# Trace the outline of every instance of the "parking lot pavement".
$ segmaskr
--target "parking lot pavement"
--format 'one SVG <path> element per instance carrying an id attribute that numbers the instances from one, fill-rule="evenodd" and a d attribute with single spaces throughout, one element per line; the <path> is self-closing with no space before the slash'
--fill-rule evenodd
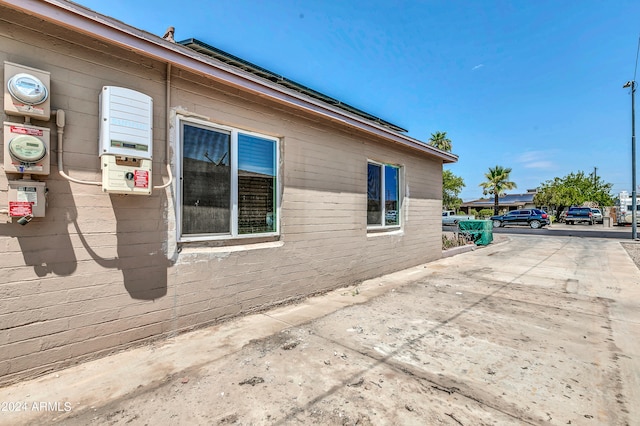
<path id="1" fill-rule="evenodd" d="M 385 424 L 575 424 L 633 424 L 640 415 L 640 272 L 617 240 L 533 235 L 509 235 L 508 241 L 396 273 L 288 306 L 191 333 L 148 347 L 132 350 L 0 390 L 0 401 L 63 401 L 72 404 L 70 412 L 42 412 L 0 413 L 0 423 L 129 424 Z"/>

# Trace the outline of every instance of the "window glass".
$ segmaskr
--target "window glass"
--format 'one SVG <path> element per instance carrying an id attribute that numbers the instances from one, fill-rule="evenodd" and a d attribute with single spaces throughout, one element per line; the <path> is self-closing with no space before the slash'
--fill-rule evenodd
<path id="1" fill-rule="evenodd" d="M 241 234 L 275 232 L 276 180 L 276 162 L 275 141 L 244 134 L 239 134 L 238 139 L 238 232 Z"/>
<path id="2" fill-rule="evenodd" d="M 395 166 L 372 163 L 368 163 L 367 212 L 367 225 L 377 225 L 383 227 L 400 225 L 400 168 Z"/>
<path id="3" fill-rule="evenodd" d="M 184 124 L 182 128 L 183 155 L 182 162 L 182 230 L 183 234 L 207 234 L 226 233 L 230 232 L 230 185 L 231 181 L 230 158 L 230 133 Z"/>
<path id="4" fill-rule="evenodd" d="M 181 144 L 179 201 L 180 211 L 179 236 L 193 239 L 236 237 L 243 235 L 278 233 L 278 187 L 277 183 L 278 167 L 278 143 L 277 139 L 237 131 L 220 126 L 195 123 L 189 120 L 180 120 L 180 130 Z"/>
<path id="5" fill-rule="evenodd" d="M 368 185 L 367 224 L 371 225 L 381 224 L 382 206 L 381 195 L 381 187 L 382 183 L 381 178 L 382 177 L 381 170 L 381 166 L 379 165 L 368 163 Z"/>
<path id="6" fill-rule="evenodd" d="M 385 197 L 385 225 L 399 225 L 399 217 L 398 213 L 399 207 L 398 197 L 399 189 L 399 170 L 397 167 L 385 166 L 385 179 L 384 183 Z"/>

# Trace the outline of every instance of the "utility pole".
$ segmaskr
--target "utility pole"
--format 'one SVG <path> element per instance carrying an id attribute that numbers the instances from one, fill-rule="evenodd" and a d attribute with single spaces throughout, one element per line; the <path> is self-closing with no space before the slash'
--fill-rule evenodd
<path id="1" fill-rule="evenodd" d="M 631 88 L 632 116 L 632 192 L 632 239 L 635 240 L 637 239 L 637 200 L 636 177 L 636 156 L 635 133 L 635 96 L 636 82 L 632 80 L 624 84 L 623 88 Z"/>

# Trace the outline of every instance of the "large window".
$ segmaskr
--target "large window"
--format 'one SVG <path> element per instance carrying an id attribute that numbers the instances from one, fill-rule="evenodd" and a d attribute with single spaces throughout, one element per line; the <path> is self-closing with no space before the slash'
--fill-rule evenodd
<path id="1" fill-rule="evenodd" d="M 276 234 L 278 230 L 278 198 L 277 183 L 278 139 L 225 127 L 187 120 L 180 120 L 180 220 L 180 240 L 222 238 Z"/>
<path id="2" fill-rule="evenodd" d="M 368 164 L 368 180 L 367 221 L 367 226 L 396 227 L 400 225 L 400 167 L 370 162 Z"/>

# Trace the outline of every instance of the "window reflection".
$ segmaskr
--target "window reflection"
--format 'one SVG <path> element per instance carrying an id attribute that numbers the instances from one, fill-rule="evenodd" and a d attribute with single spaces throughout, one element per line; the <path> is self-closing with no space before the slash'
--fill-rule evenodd
<path id="1" fill-rule="evenodd" d="M 377 225 L 381 224 L 382 207 L 381 196 L 381 166 L 374 164 L 368 164 L 368 193 L 367 216 L 367 225 Z"/>
<path id="2" fill-rule="evenodd" d="M 182 187 L 182 199 L 183 233 L 188 234 L 221 233 L 230 233 L 230 196 L 231 192 L 230 149 L 230 134 L 185 124 L 182 129 L 183 134 Z"/>
<path id="3" fill-rule="evenodd" d="M 276 197 L 276 154 L 275 150 L 276 146 L 274 141 L 249 135 L 239 134 L 238 140 L 238 234 L 274 232 L 276 221 L 275 213 Z"/>

